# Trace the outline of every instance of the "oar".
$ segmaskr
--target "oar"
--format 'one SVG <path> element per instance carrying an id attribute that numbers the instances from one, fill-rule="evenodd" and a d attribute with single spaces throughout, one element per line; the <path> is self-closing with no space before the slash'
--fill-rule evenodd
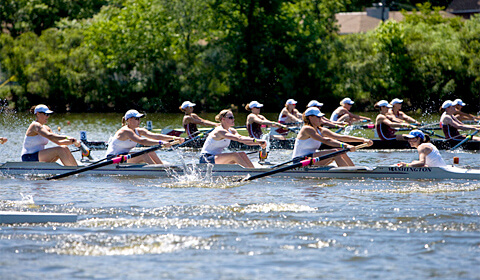
<path id="1" fill-rule="evenodd" d="M 344 128 L 345 130 L 348 125 L 345 125 L 339 128 L 339 129 L 334 132 L 336 133 L 340 133 Z"/>
<path id="2" fill-rule="evenodd" d="M 250 181 L 256 179 L 264 177 L 288 170 L 313 164 L 316 162 L 322 161 L 322 160 L 330 158 L 343 153 L 350 151 L 350 149 L 343 149 L 338 151 L 337 151 L 321 156 L 314 158 L 309 158 L 294 164 L 283 167 L 252 176 L 251 176 L 238 180 L 238 182 Z M 364 143 L 355 147 L 357 149 L 359 149 L 368 146 L 368 143 Z"/>
<path id="3" fill-rule="evenodd" d="M 292 162 L 296 159 L 291 159 L 291 160 L 280 163 L 269 168 L 274 169 L 276 168 Z M 312 155 L 314 154 L 310 154 L 305 156 L 306 158 L 314 156 Z"/>
<path id="4" fill-rule="evenodd" d="M 443 138 L 444 139 L 445 137 L 441 135 L 435 133 L 435 132 L 425 128 L 417 128 L 420 130 L 424 132 L 425 133 L 429 134 L 431 136 L 435 136 L 439 138 Z"/>
<path id="5" fill-rule="evenodd" d="M 455 146 L 449 150 L 452 151 L 456 149 L 462 145 L 466 142 L 473 138 L 473 136 L 477 134 L 479 131 L 480 130 L 475 130 L 474 132 L 469 135 L 463 140 Z"/>

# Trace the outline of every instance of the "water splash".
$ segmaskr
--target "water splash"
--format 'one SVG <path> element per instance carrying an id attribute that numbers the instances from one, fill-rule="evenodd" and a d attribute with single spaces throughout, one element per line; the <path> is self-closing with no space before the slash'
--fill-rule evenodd
<path id="1" fill-rule="evenodd" d="M 180 173 L 172 169 L 167 170 L 168 175 L 173 178 L 173 183 L 161 184 L 165 187 L 177 188 L 181 187 L 214 188 L 229 188 L 241 185 L 230 182 L 232 181 L 227 178 L 219 177 L 212 176 L 214 164 L 207 164 L 206 170 L 203 170 L 194 163 L 186 164 L 182 157 L 182 172 Z"/>
<path id="2" fill-rule="evenodd" d="M 39 206 L 35 205 L 35 203 L 32 195 L 25 195 L 22 193 L 19 194 L 23 197 L 22 198 L 21 200 L 9 200 L 3 201 L 4 206 L 8 207 L 19 208 L 39 208 Z"/>

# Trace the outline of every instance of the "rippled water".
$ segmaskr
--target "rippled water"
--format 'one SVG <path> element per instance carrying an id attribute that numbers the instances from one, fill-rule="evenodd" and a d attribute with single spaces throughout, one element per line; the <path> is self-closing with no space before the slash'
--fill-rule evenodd
<path id="1" fill-rule="evenodd" d="M 221 178 L 209 178 L 201 175 L 187 177 L 151 178 L 112 176 L 75 176 L 55 181 L 47 181 L 33 177 L 0 177 L 0 210 L 11 210 L 74 213 L 78 215 L 78 222 L 67 224 L 34 224 L 0 225 L 0 279 L 86 278 L 111 279 L 282 279 L 301 278 L 350 279 L 354 278 L 407 279 L 435 278 L 440 279 L 480 279 L 480 245 L 480 181 L 344 180 L 297 179 L 271 177 L 245 183 L 231 183 Z M 76 137 L 79 130 L 87 130 L 92 140 L 104 140 L 118 128 L 119 115 L 110 114 L 103 118 L 99 115 L 53 115 L 50 127 L 61 127 L 61 131 Z M 1 162 L 18 160 L 24 131 L 30 120 L 21 115 L 4 116 L 3 127 L 10 142 L 0 146 Z M 350 155 L 356 164 L 371 166 L 407 161 L 417 157 L 413 151 L 387 152 L 359 151 Z M 455 156 L 459 156 L 462 164 L 480 168 L 479 153 L 441 151 L 448 163 Z M 158 152 L 161 157 L 172 163 L 196 161 L 198 151 Z M 152 115 L 155 124 L 174 125 L 179 116 Z M 272 151 L 268 160 L 279 162 L 289 158 L 290 151 Z M 95 152 L 98 159 L 104 152 Z M 67 118 L 71 125 L 62 124 Z"/>

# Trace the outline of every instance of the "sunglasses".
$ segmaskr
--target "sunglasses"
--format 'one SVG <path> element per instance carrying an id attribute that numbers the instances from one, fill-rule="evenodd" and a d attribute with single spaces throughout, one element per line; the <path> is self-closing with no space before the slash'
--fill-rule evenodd
<path id="1" fill-rule="evenodd" d="M 231 120 L 233 120 L 235 119 L 234 116 L 227 116 L 229 117 L 224 117 Z"/>
<path id="2" fill-rule="evenodd" d="M 140 121 L 140 118 L 138 117 L 134 117 L 132 118 L 138 121 Z"/>

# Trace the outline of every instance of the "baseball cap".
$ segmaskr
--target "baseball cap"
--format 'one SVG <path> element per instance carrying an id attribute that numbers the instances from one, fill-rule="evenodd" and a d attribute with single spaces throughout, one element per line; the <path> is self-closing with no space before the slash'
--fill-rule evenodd
<path id="1" fill-rule="evenodd" d="M 41 113 L 50 114 L 54 112 L 50 110 L 49 109 L 46 105 L 40 104 L 36 106 L 34 110 L 34 114 Z"/>
<path id="2" fill-rule="evenodd" d="M 385 100 L 382 100 L 378 101 L 375 105 L 375 106 L 382 107 L 392 108 L 393 107 L 392 105 L 388 103 L 389 102 Z"/>
<path id="3" fill-rule="evenodd" d="M 440 108 L 445 109 L 454 105 L 452 101 L 450 100 L 446 100 L 442 105 L 442 107 Z"/>
<path id="4" fill-rule="evenodd" d="M 354 104 L 354 100 L 353 102 L 350 98 L 345 98 L 341 100 L 340 103 L 341 104 L 350 104 L 350 105 Z"/>
<path id="5" fill-rule="evenodd" d="M 323 105 L 323 103 L 321 103 L 316 100 L 312 100 L 308 103 L 307 108 L 312 107 L 322 107 Z"/>
<path id="6" fill-rule="evenodd" d="M 304 114 L 306 115 L 304 116 L 314 116 L 321 117 L 325 115 L 326 114 L 321 113 L 321 111 L 317 108 L 315 107 L 311 107 L 307 109 Z"/>
<path id="7" fill-rule="evenodd" d="M 460 99 L 456 99 L 453 101 L 453 105 L 459 105 L 464 106 L 467 104 L 465 103 Z"/>
<path id="8" fill-rule="evenodd" d="M 264 106 L 264 105 L 256 101 L 251 101 L 249 104 L 249 108 L 260 108 Z"/>
<path id="9" fill-rule="evenodd" d="M 129 120 L 127 119 L 134 117 L 139 118 L 144 117 L 144 114 L 139 113 L 137 110 L 130 110 L 126 112 L 125 117 L 124 115 L 125 120 Z"/>
<path id="10" fill-rule="evenodd" d="M 297 104 L 297 101 L 293 99 L 289 99 L 286 101 L 286 105 L 292 105 Z"/>
<path id="11" fill-rule="evenodd" d="M 420 130 L 416 129 L 409 132 L 411 133 L 408 134 L 403 134 L 402 136 L 406 138 L 413 138 L 420 137 L 421 139 L 425 139 L 425 134 Z"/>
<path id="12" fill-rule="evenodd" d="M 181 108 L 182 109 L 186 109 L 188 107 L 192 107 L 196 105 L 196 104 L 189 101 L 186 101 L 182 103 Z"/>
<path id="13" fill-rule="evenodd" d="M 403 100 L 396 98 L 394 99 L 389 103 L 392 105 L 396 104 L 400 104 L 403 103 Z"/>

